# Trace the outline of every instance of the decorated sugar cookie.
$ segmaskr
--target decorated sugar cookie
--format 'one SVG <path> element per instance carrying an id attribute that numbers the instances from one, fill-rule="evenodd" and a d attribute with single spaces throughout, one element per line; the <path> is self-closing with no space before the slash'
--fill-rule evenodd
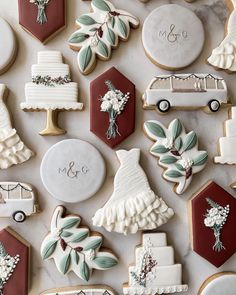
<path id="1" fill-rule="evenodd" d="M 27 148 L 18 135 L 16 130 L 12 126 L 10 115 L 4 101 L 8 94 L 8 89 L 4 84 L 0 84 L 0 137 L 1 141 L 0 158 L 0 169 L 6 169 L 14 165 L 20 164 L 30 159 L 34 154 L 31 150 Z"/>
<path id="2" fill-rule="evenodd" d="M 130 34 L 130 28 L 137 28 L 139 25 L 139 20 L 131 14 L 125 11 L 116 9 L 112 3 L 106 0 L 91 0 L 92 13 L 85 14 L 76 19 L 76 23 L 79 28 L 75 33 L 73 33 L 69 39 L 69 45 L 74 50 L 79 51 L 77 59 L 79 70 L 84 74 L 89 74 L 96 67 L 96 59 L 106 60 L 111 59 L 112 49 L 118 47 L 119 40 L 127 41 Z"/>
<path id="3" fill-rule="evenodd" d="M 235 72 L 236 70 L 236 60 L 235 56 L 236 50 L 236 36 L 235 32 L 236 16 L 236 0 L 229 0 L 225 2 L 228 4 L 231 13 L 227 22 L 227 26 L 226 35 L 224 39 L 218 47 L 213 50 L 211 55 L 208 59 L 208 63 L 215 67 L 216 68 L 223 69 L 231 72 Z"/>
<path id="4" fill-rule="evenodd" d="M 113 67 L 91 82 L 90 87 L 90 130 L 108 145 L 113 148 L 127 138 L 130 134 L 134 132 L 135 126 L 135 85 L 119 72 L 116 68 Z"/>
<path id="5" fill-rule="evenodd" d="M 178 70 L 186 67 L 193 63 L 199 56 L 203 48 L 205 38 L 203 25 L 198 17 L 190 10 L 182 6 L 174 4 L 169 4 L 167 5 L 162 5 L 151 12 L 144 22 L 142 34 L 142 40 L 145 52 L 151 61 L 160 67 L 171 70 Z"/>
<path id="6" fill-rule="evenodd" d="M 236 107 L 232 107 L 230 113 L 230 119 L 226 121 L 224 125 L 224 129 L 225 137 L 221 137 L 219 140 L 219 146 L 220 156 L 216 156 L 214 159 L 215 163 L 226 164 L 236 164 L 236 152 L 235 148 L 236 142 Z"/>
<path id="7" fill-rule="evenodd" d="M 110 287 L 103 285 L 94 285 L 92 286 L 80 286 L 63 288 L 59 288 L 46 291 L 40 294 L 41 295 L 115 295 L 115 293 Z"/>
<path id="8" fill-rule="evenodd" d="M 168 112 L 171 108 L 185 110 L 192 110 L 201 108 L 207 112 L 213 113 L 218 111 L 221 106 L 225 106 L 229 103 L 227 87 L 226 83 L 223 78 L 210 74 L 173 74 L 169 75 L 161 75 L 157 76 L 150 82 L 144 95 L 143 96 L 143 105 L 144 109 L 157 109 L 159 112 L 164 113 Z M 190 95 L 192 99 L 188 99 Z"/>
<path id="9" fill-rule="evenodd" d="M 6 228 L 0 231 L 0 294 L 5 295 L 17 294 L 18 295 L 28 295 L 30 269 L 30 245 L 26 241 L 10 228 Z"/>
<path id="10" fill-rule="evenodd" d="M 19 22 L 23 29 L 32 35 L 36 38 L 43 43 L 47 42 L 65 27 L 66 23 L 65 16 L 65 0 L 18 0 Z"/>
<path id="11" fill-rule="evenodd" d="M 139 163 L 140 157 L 140 149 L 133 149 L 129 151 L 120 150 L 116 152 L 121 164 L 115 176 L 114 183 L 114 190 L 112 195 L 104 207 L 98 210 L 93 218 L 93 224 L 96 226 L 103 226 L 106 230 L 126 234 L 134 234 L 140 230 L 150 230 L 155 229 L 168 221 L 174 214 L 173 210 L 167 206 L 165 202 L 154 193 L 151 189 L 146 175 Z"/>
<path id="12" fill-rule="evenodd" d="M 210 181 L 193 196 L 189 202 L 189 210 L 190 216 L 192 248 L 195 252 L 215 266 L 219 267 L 225 263 L 236 251 L 236 241 L 233 237 L 236 224 L 234 213 L 236 209 L 236 199 L 222 188 L 214 182 Z"/>
<path id="13" fill-rule="evenodd" d="M 167 245 L 167 238 L 165 233 L 144 233 L 143 236 L 142 245 L 137 247 L 135 252 L 136 256 L 136 264 L 129 267 L 129 283 L 123 285 L 123 293 L 126 295 L 143 294 L 141 295 L 158 294 L 168 294 L 184 292 L 188 291 L 188 286 L 182 284 L 182 264 L 175 264 L 174 259 L 174 251 L 173 247 Z"/>
<path id="14" fill-rule="evenodd" d="M 38 53 L 38 63 L 32 66 L 32 82 L 26 83 L 25 88 L 26 102 L 21 103 L 21 108 L 25 111 L 47 111 L 47 121 L 46 128 L 40 132 L 40 135 L 60 135 L 66 133 L 66 131 L 58 127 L 57 122 L 57 112 L 62 111 L 81 111 L 83 108 L 83 104 L 78 102 L 78 85 L 70 79 L 69 65 L 63 63 L 62 54 L 58 51 L 42 51 Z"/>
<path id="15" fill-rule="evenodd" d="M 94 146 L 87 142 L 76 139 L 68 139 L 57 143 L 48 150 L 43 159 L 41 165 L 41 176 L 43 184 L 49 193 L 55 198 L 63 202 L 72 203 L 80 202 L 88 199 L 94 195 L 101 187 L 104 181 L 106 173 L 106 168 L 104 160 L 99 151 Z"/>
<path id="16" fill-rule="evenodd" d="M 103 241 L 102 235 L 96 232 L 92 232 L 86 227 L 80 227 L 81 219 L 78 215 L 65 215 L 65 208 L 61 206 L 57 206 L 52 216 L 50 233 L 44 239 L 41 246 L 41 255 L 43 260 L 54 259 L 57 269 L 61 274 L 65 275 L 72 271 L 81 279 L 85 281 L 89 281 L 93 269 L 102 270 L 107 270 L 117 265 L 118 261 L 117 257 L 110 250 L 100 249 L 102 245 Z"/>
<path id="17" fill-rule="evenodd" d="M 186 133 L 185 129 L 179 119 L 175 119 L 169 124 L 168 128 L 164 127 L 160 122 L 154 120 L 146 121 L 144 124 L 144 131 L 149 138 L 155 142 L 153 146 L 151 147 L 150 152 L 153 156 L 158 158 L 158 164 L 165 169 L 163 176 L 168 181 L 176 183 L 174 191 L 179 195 L 184 193 L 191 183 L 193 175 L 202 171 L 205 167 L 207 162 L 208 156 L 207 152 L 205 151 L 198 150 L 198 141 L 197 134 L 193 131 Z"/>
<path id="18" fill-rule="evenodd" d="M 0 62 L 0 75 L 6 71 L 8 70 L 8 69 L 14 61 L 16 56 L 17 50 L 17 44 L 15 36 L 13 31 L 11 27 L 4 19 L 0 17 L 0 40 L 1 38 L 0 47 L 0 57 L 1 55 Z"/>
<path id="19" fill-rule="evenodd" d="M 236 273 L 234 272 L 223 272 L 212 275 L 211 277 L 210 277 L 203 283 L 198 292 L 198 295 L 233 295 L 235 294 L 236 286 Z"/>
<path id="20" fill-rule="evenodd" d="M 16 222 L 20 223 L 25 221 L 26 217 L 36 213 L 40 210 L 36 201 L 35 192 L 31 185 L 23 183 L 15 182 L 0 182 L 0 217 L 12 217 Z"/>

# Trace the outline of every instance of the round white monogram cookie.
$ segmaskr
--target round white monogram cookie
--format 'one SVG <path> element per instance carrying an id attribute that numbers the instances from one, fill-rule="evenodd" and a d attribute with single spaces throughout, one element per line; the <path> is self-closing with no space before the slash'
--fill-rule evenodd
<path id="1" fill-rule="evenodd" d="M 83 201 L 91 197 L 99 190 L 103 183 L 106 173 L 106 169 L 104 160 L 100 153 L 94 146 L 87 142 L 76 139 L 70 139 L 68 140 L 64 140 L 56 144 L 49 149 L 42 160 L 41 167 L 41 176 L 43 184 L 49 193 L 58 200 L 69 203 L 74 203 Z"/>
<path id="2" fill-rule="evenodd" d="M 144 48 L 147 55 L 153 63 L 165 69 L 176 70 L 184 68 L 194 62 L 200 54 L 203 48 L 205 36 L 203 26 L 200 20 L 195 13 L 188 9 L 179 5 L 173 4 L 169 4 L 158 7 L 150 14 L 145 21 L 143 26 L 142 39 Z"/>

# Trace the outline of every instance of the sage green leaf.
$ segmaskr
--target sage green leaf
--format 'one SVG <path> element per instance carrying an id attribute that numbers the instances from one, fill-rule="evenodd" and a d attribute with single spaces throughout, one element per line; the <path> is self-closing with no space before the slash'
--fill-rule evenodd
<path id="1" fill-rule="evenodd" d="M 183 174 L 176 170 L 170 170 L 166 172 L 165 175 L 171 178 L 178 178 L 183 176 Z"/>
<path id="2" fill-rule="evenodd" d="M 208 158 L 208 156 L 207 152 L 203 152 L 197 156 L 193 159 L 193 166 L 200 166 L 205 164 Z"/>
<path id="3" fill-rule="evenodd" d="M 103 11 L 111 11 L 110 7 L 109 6 L 104 0 L 92 0 L 92 4 L 99 9 Z"/>
<path id="4" fill-rule="evenodd" d="M 181 164 L 177 163 L 175 163 L 176 168 L 181 171 L 185 171 L 185 169 Z"/>
<path id="5" fill-rule="evenodd" d="M 175 119 L 172 125 L 171 126 L 171 132 L 173 140 L 174 140 L 181 134 L 182 130 L 182 125 L 179 119 Z"/>
<path id="6" fill-rule="evenodd" d="M 66 274 L 68 271 L 70 267 L 71 263 L 71 253 L 69 253 L 65 255 L 61 260 L 58 266 L 59 266 L 59 270 L 62 274 Z"/>
<path id="7" fill-rule="evenodd" d="M 87 15 L 84 15 L 80 16 L 77 20 L 78 23 L 82 24 L 87 26 L 92 25 L 97 23 L 93 18 Z"/>
<path id="8" fill-rule="evenodd" d="M 41 250 L 41 255 L 43 259 L 44 260 L 50 257 L 54 252 L 56 248 L 58 240 L 52 240 L 50 241 L 44 245 L 42 249 Z"/>
<path id="9" fill-rule="evenodd" d="M 182 138 L 180 137 L 176 139 L 175 142 L 175 146 L 176 150 L 180 151 L 182 147 L 183 143 Z"/>
<path id="10" fill-rule="evenodd" d="M 187 134 L 183 142 L 183 151 L 187 151 L 191 149 L 196 145 L 197 141 L 197 136 L 195 132 L 193 131 L 191 131 L 191 132 Z"/>
<path id="11" fill-rule="evenodd" d="M 94 32 L 98 30 L 98 29 L 94 27 L 95 28 L 92 28 L 88 31 L 93 32 Z"/>
<path id="12" fill-rule="evenodd" d="M 75 32 L 77 33 L 72 34 L 69 40 L 69 43 L 80 43 L 84 41 L 90 37 L 89 35 L 84 33 L 79 32 Z"/>
<path id="13" fill-rule="evenodd" d="M 97 257 L 93 260 L 98 267 L 103 269 L 107 269 L 113 267 L 118 264 L 117 260 L 111 257 L 102 256 L 98 256 L 100 257 Z"/>
<path id="14" fill-rule="evenodd" d="M 79 253 L 78 255 L 77 251 L 73 250 L 72 253 L 73 257 L 72 255 L 72 260 L 74 260 L 77 265 L 78 265 L 80 258 Z"/>
<path id="15" fill-rule="evenodd" d="M 98 54 L 99 52 L 102 56 L 107 58 L 109 55 L 108 48 L 107 46 L 103 41 L 99 40 L 97 47 Z"/>
<path id="16" fill-rule="evenodd" d="M 111 19 L 111 23 L 113 29 L 115 27 L 115 23 L 116 21 L 115 17 L 112 17 Z"/>
<path id="17" fill-rule="evenodd" d="M 82 71 L 85 71 L 86 70 L 88 66 L 91 61 L 92 57 L 92 51 L 90 46 L 88 46 L 81 50 L 81 52 L 79 54 L 79 64 Z"/>
<path id="18" fill-rule="evenodd" d="M 80 265 L 80 274 L 82 279 L 86 281 L 89 281 L 90 275 L 89 267 L 88 266 L 86 262 L 84 260 Z"/>
<path id="19" fill-rule="evenodd" d="M 64 229 L 68 229 L 73 227 L 79 224 L 81 220 L 80 217 L 67 217 L 63 219 L 61 224 L 61 228 Z"/>
<path id="20" fill-rule="evenodd" d="M 102 237 L 97 237 L 94 239 L 85 246 L 83 250 L 86 251 L 90 250 L 94 250 L 100 247 L 102 243 Z"/>
<path id="21" fill-rule="evenodd" d="M 163 154 L 169 151 L 169 149 L 162 145 L 159 145 L 155 146 L 155 147 L 151 149 L 151 153 L 162 154 Z"/>
<path id="22" fill-rule="evenodd" d="M 179 160 L 173 156 L 167 155 L 162 157 L 161 158 L 160 163 L 167 164 L 172 164 L 177 162 Z"/>
<path id="23" fill-rule="evenodd" d="M 116 42 L 116 37 L 114 32 L 113 31 L 113 30 L 108 27 L 106 34 L 106 37 L 109 43 L 114 46 Z"/>
<path id="24" fill-rule="evenodd" d="M 127 38 L 128 33 L 126 25 L 123 20 L 118 17 L 118 19 L 117 26 L 121 34 L 124 38 Z"/>
<path id="25" fill-rule="evenodd" d="M 73 235 L 74 234 L 68 231 L 63 230 L 61 234 L 61 237 L 65 238 L 69 237 Z"/>
<path id="26" fill-rule="evenodd" d="M 164 129 L 157 123 L 149 121 L 145 122 L 145 125 L 147 129 L 150 133 L 156 137 L 165 138 L 166 138 L 166 135 Z"/>
<path id="27" fill-rule="evenodd" d="M 71 240 L 72 243 L 78 243 L 82 241 L 88 237 L 89 233 L 89 232 L 87 229 L 83 231 L 73 235 L 72 239 Z"/>

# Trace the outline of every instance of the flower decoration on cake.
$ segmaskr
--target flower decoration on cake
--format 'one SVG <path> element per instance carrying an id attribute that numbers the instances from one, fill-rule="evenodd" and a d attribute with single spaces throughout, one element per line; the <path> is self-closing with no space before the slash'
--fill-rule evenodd
<path id="1" fill-rule="evenodd" d="M 127 93 L 125 94 L 115 88 L 111 81 L 106 81 L 105 83 L 107 86 L 109 90 L 101 99 L 101 111 L 103 112 L 107 112 L 109 116 L 109 127 L 106 133 L 108 139 L 116 138 L 117 135 L 120 135 L 118 126 L 116 123 L 117 116 L 121 114 L 121 113 L 124 109 L 127 102 L 128 102 L 129 96 L 131 94 Z"/>
<path id="2" fill-rule="evenodd" d="M 50 0 L 29 0 L 31 4 L 32 3 L 36 5 L 38 9 L 37 22 L 38 23 L 41 25 L 42 25 L 47 22 L 46 9 L 46 4 L 47 6 Z"/>
<path id="3" fill-rule="evenodd" d="M 216 238 L 215 243 L 213 247 L 213 250 L 219 252 L 225 249 L 220 239 L 221 233 L 221 231 L 225 224 L 227 220 L 230 210 L 229 204 L 228 206 L 223 207 L 218 204 L 208 197 L 206 200 L 207 202 L 211 207 L 211 209 L 207 209 L 207 213 L 205 216 L 204 222 L 205 226 L 211 228 L 214 232 L 215 240 Z"/>

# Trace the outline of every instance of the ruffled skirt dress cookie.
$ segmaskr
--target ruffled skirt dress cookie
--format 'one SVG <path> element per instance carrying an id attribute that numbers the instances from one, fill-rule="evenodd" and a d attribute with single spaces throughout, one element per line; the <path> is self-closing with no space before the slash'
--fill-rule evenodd
<path id="1" fill-rule="evenodd" d="M 167 206 L 165 202 L 154 193 L 151 189 L 146 175 L 139 163 L 140 155 L 140 149 L 133 149 L 129 151 L 121 150 L 117 151 L 117 155 L 120 161 L 121 165 L 115 176 L 114 183 L 114 191 L 109 201 L 105 205 L 104 207 L 98 210 L 93 218 L 93 224 L 96 226 L 103 227 L 110 232 L 113 231 L 124 234 L 135 233 L 139 230 L 150 230 L 155 229 L 168 221 L 174 214 L 173 210 Z"/>
<path id="2" fill-rule="evenodd" d="M 16 129 L 12 128 L 12 126 L 9 113 L 6 106 L 4 102 L 4 97 L 5 99 L 7 92 L 8 94 L 7 88 L 4 84 L 0 84 L 0 169 L 6 169 L 12 166 L 12 165 L 16 165 L 24 162 L 30 159 L 34 154 L 31 150 L 27 148 L 18 135 Z"/>

